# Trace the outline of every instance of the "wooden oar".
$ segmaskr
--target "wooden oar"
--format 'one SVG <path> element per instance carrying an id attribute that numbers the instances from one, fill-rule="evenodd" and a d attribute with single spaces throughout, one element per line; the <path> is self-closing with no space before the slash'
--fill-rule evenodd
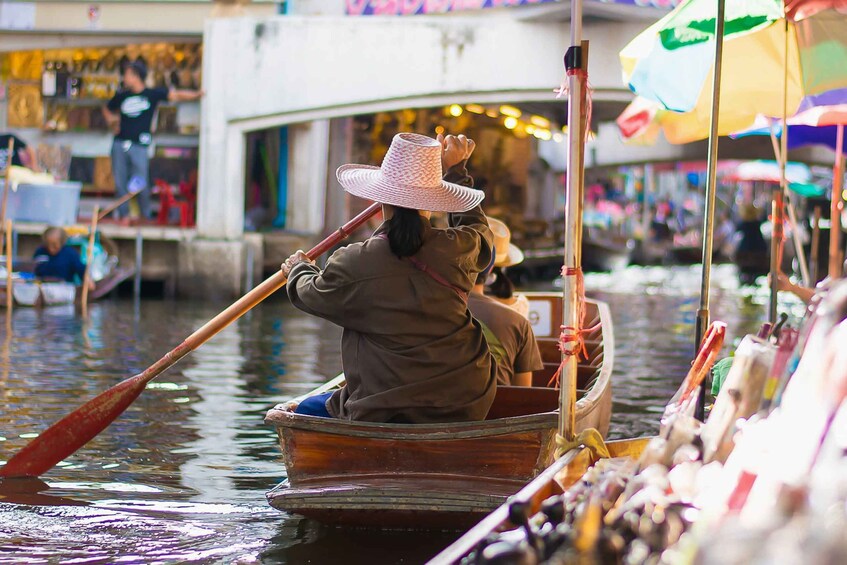
<path id="1" fill-rule="evenodd" d="M 6 292 L 6 301 L 7 313 L 11 313 L 13 305 L 13 282 L 12 278 L 13 268 L 12 245 L 12 220 L 7 220 L 5 225 L 6 231 L 5 235 L 6 245 L 6 269 L 7 273 Z"/>
<path id="2" fill-rule="evenodd" d="M 137 192 L 130 192 L 106 207 L 103 211 L 98 213 L 97 209 L 95 209 L 95 216 L 97 216 L 100 221 L 113 212 L 122 205 L 130 201 L 134 197 L 140 193 L 140 191 Z"/>
<path id="3" fill-rule="evenodd" d="M 98 221 L 100 216 L 99 211 L 99 206 L 95 205 L 94 211 L 91 222 L 87 251 L 86 264 L 86 268 L 83 280 L 83 284 L 81 302 L 81 309 L 83 317 L 87 315 L 88 296 L 89 292 L 89 286 L 92 280 L 92 273 L 93 251 L 95 240 Z"/>
<path id="4" fill-rule="evenodd" d="M 168 353 L 142 373 L 123 381 L 92 399 L 50 427 L 9 460 L 0 470 L 0 476 L 7 477 L 39 476 L 76 451 L 97 435 L 121 414 L 138 396 L 150 381 L 208 340 L 280 288 L 288 281 L 281 271 L 270 277 L 187 338 L 184 342 Z M 381 206 L 375 203 L 348 222 L 308 252 L 307 257 L 316 258 L 335 246 L 379 211 Z"/>

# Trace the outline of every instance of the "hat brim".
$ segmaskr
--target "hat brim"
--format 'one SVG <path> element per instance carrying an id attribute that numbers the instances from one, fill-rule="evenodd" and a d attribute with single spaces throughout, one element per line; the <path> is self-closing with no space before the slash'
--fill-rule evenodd
<path id="1" fill-rule="evenodd" d="M 508 254 L 502 257 L 498 255 L 493 266 L 497 267 L 507 267 L 519 264 L 524 261 L 524 253 L 515 245 L 509 242 Z"/>
<path id="2" fill-rule="evenodd" d="M 484 192 L 444 181 L 435 187 L 419 187 L 398 184 L 385 177 L 379 167 L 363 165 L 343 165 L 337 171 L 337 180 L 347 192 L 359 197 L 384 204 L 413 209 L 440 212 L 465 212 L 479 205 L 484 198 Z"/>

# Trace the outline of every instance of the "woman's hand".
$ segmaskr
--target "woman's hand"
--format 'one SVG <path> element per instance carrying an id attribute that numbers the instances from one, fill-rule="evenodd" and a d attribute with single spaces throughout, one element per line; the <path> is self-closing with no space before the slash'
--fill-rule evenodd
<path id="1" fill-rule="evenodd" d="M 298 250 L 287 259 L 281 266 L 281 270 L 286 277 L 288 277 L 290 273 L 292 268 L 297 264 L 302 262 L 306 262 L 314 264 L 314 261 L 308 258 L 303 250 Z"/>
<path id="2" fill-rule="evenodd" d="M 442 171 L 445 172 L 452 167 L 468 159 L 475 149 L 475 142 L 464 135 L 455 136 L 438 134 L 437 139 L 442 145 L 443 149 L 442 154 Z"/>

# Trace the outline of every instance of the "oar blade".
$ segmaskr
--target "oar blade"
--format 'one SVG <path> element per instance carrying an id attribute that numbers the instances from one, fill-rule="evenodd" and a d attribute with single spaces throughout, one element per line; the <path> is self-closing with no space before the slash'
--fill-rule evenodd
<path id="1" fill-rule="evenodd" d="M 121 414 L 138 396 L 144 389 L 149 379 L 139 374 L 107 390 L 84 404 L 51 426 L 28 444 L 0 469 L 0 477 L 38 477 L 72 454 L 96 436 Z"/>

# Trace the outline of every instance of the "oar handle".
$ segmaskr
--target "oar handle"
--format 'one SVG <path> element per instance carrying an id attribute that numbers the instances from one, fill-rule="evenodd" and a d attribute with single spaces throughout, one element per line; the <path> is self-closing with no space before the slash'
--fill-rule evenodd
<path id="1" fill-rule="evenodd" d="M 207 341 L 287 283 L 286 275 L 279 271 L 254 288 L 237 301 L 193 333 L 178 346 L 168 353 L 142 373 L 142 378 L 145 382 L 151 380 L 173 365 L 186 355 Z M 374 203 L 342 226 L 306 253 L 311 260 L 318 257 L 345 239 L 381 210 L 381 204 Z"/>
<path id="2" fill-rule="evenodd" d="M 114 202 L 98 213 L 95 210 L 95 214 L 100 221 L 110 214 L 119 207 L 130 200 L 137 195 L 140 191 L 138 192 L 130 192 Z"/>
<path id="3" fill-rule="evenodd" d="M 685 380 L 685 388 L 680 403 L 687 398 L 702 382 L 714 364 L 723 344 L 725 338 L 727 325 L 722 322 L 712 322 L 705 336 L 704 337 L 697 355 Z"/>

